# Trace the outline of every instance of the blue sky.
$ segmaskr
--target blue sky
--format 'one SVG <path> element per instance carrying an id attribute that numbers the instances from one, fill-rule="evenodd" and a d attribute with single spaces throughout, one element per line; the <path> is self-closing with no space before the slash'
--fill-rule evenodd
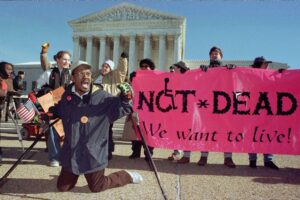
<path id="1" fill-rule="evenodd" d="M 264 56 L 269 60 L 286 63 L 292 68 L 300 69 L 300 1 L 294 0 L 264 0 L 219 0 L 168 0 L 164 1 L 154 0 L 137 0 L 133 1 L 103 0 L 96 0 L 82 1 L 78 0 L 10 1 L 0 1 L 0 23 L 1 27 L 0 36 L 0 60 L 3 60 L 14 63 L 38 61 L 41 43 L 48 40 L 51 44 L 50 55 L 54 55 L 58 50 L 65 49 L 73 52 L 72 30 L 66 22 L 113 6 L 123 2 L 127 2 L 179 16 L 185 16 L 187 24 L 186 37 L 185 59 L 191 60 L 208 60 L 208 50 L 213 46 L 216 45 L 222 48 L 224 56 L 223 60 L 252 60 L 258 56 Z"/>

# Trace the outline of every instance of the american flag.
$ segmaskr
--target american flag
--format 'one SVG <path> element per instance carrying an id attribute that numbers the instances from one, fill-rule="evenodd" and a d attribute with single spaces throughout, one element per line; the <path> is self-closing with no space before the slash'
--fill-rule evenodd
<path id="1" fill-rule="evenodd" d="M 25 104 L 22 104 L 22 102 L 16 111 L 20 118 L 26 123 L 31 122 L 32 118 L 33 119 L 35 115 L 35 106 L 29 98 Z"/>

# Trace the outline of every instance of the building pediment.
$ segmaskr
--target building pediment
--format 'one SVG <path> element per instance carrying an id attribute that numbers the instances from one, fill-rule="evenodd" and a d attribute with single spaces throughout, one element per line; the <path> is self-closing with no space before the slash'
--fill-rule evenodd
<path id="1" fill-rule="evenodd" d="M 69 22 L 70 26 L 90 23 L 94 24 L 101 23 L 114 22 L 129 21 L 158 20 L 183 20 L 184 18 L 185 17 L 180 17 L 165 13 L 150 9 L 148 9 L 131 4 L 127 3 L 123 3 L 118 5 L 99 12 L 98 12 L 85 16 L 79 18 L 71 21 Z"/>

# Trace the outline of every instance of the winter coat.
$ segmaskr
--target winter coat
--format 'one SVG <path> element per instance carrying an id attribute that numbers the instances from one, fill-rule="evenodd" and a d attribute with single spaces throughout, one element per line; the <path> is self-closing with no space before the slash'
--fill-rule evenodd
<path id="1" fill-rule="evenodd" d="M 119 58 L 118 67 L 114 70 L 113 70 L 103 77 L 101 86 L 102 84 L 103 89 L 114 96 L 118 95 L 119 91 L 120 92 L 118 88 L 117 87 L 119 84 L 125 82 L 126 76 L 127 76 L 128 66 L 128 62 L 127 58 L 123 58 L 121 57 Z M 92 77 L 96 78 L 99 76 L 101 76 L 101 71 L 97 72 L 99 73 L 95 73 L 95 76 Z"/>
<path id="2" fill-rule="evenodd" d="M 65 134 L 65 138 L 61 153 L 61 164 L 64 169 L 78 175 L 94 172 L 105 168 L 108 163 L 108 136 L 110 124 L 116 120 L 132 112 L 131 102 L 119 96 L 115 97 L 103 90 L 99 86 L 93 85 L 92 90 L 81 98 L 72 91 L 73 84 L 68 86 L 59 103 L 57 104 L 51 109 L 55 116 L 57 116 L 62 120 Z"/>
<path id="3" fill-rule="evenodd" d="M 18 75 L 14 78 L 13 83 L 13 87 L 15 91 L 22 91 L 26 89 L 24 85 L 24 81 L 21 77 L 21 76 Z"/>
<path id="4" fill-rule="evenodd" d="M 8 86 L 5 80 L 3 80 L 0 76 L 0 111 L 4 108 L 5 104 L 5 98 L 7 93 L 8 87 Z"/>
<path id="5" fill-rule="evenodd" d="M 66 87 L 71 83 L 71 74 L 69 69 L 65 69 L 65 68 L 60 72 L 58 67 L 54 65 L 54 67 L 50 69 L 51 65 L 48 59 L 47 53 L 43 53 L 40 58 L 41 60 L 41 66 L 44 71 L 44 72 L 39 78 L 37 81 L 38 83 L 38 88 L 41 88 L 43 85 L 47 90 L 47 87 L 51 89 L 52 90 L 56 89 L 61 86 Z"/>

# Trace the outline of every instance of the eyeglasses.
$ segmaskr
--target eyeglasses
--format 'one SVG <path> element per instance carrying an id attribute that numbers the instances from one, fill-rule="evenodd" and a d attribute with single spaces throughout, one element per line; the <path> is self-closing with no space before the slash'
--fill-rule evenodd
<path id="1" fill-rule="evenodd" d="M 80 78 L 87 77 L 91 77 L 92 75 L 92 73 L 90 72 L 81 72 L 74 74 Z"/>

